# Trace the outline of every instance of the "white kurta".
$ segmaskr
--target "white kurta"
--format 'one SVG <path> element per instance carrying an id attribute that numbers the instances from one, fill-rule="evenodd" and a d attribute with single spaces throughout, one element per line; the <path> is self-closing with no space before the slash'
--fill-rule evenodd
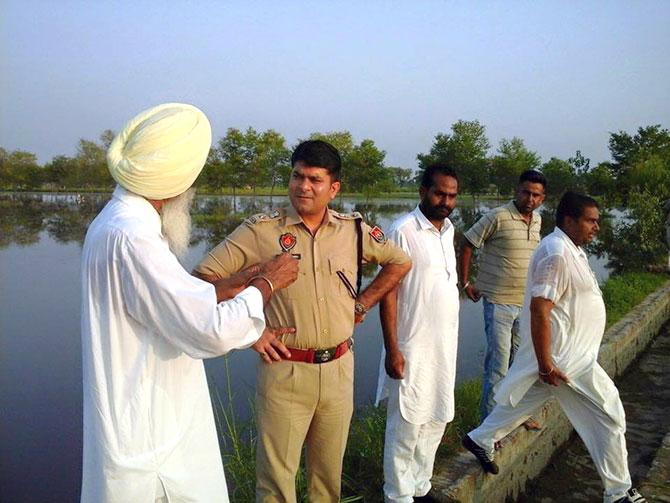
<path id="1" fill-rule="evenodd" d="M 399 347 L 405 358 L 405 377 L 399 381 L 399 400 L 402 417 L 412 424 L 424 424 L 432 421 L 445 422 L 452 421 L 454 414 L 454 400 L 453 393 L 456 369 L 459 301 L 454 246 L 454 228 L 449 219 L 445 219 L 442 229 L 438 231 L 417 207 L 411 212 L 395 221 L 389 229 L 388 237 L 399 245 L 412 259 L 412 268 L 401 282 L 398 295 L 397 335 Z M 385 352 L 382 352 L 377 393 L 377 403 L 388 395 L 389 379 L 384 367 Z"/>
<path id="2" fill-rule="evenodd" d="M 590 267 L 585 253 L 558 227 L 551 234 L 543 239 L 531 260 L 520 327 L 520 346 L 508 374 L 497 386 L 495 398 L 497 403 L 515 406 L 535 382 L 539 380 L 537 362 L 530 333 L 530 298 L 535 297 L 546 298 L 556 304 L 550 313 L 551 333 L 551 353 L 555 364 L 570 379 L 569 386 L 590 399 L 619 424 L 624 423 L 618 392 L 613 382 L 596 361 L 604 331 L 606 318 L 605 307 L 597 280 Z"/>
<path id="3" fill-rule="evenodd" d="M 82 502 L 153 502 L 161 484 L 169 501 L 208 502 L 228 501 L 226 486 L 202 358 L 219 356 L 233 349 L 249 346 L 259 338 L 264 328 L 263 303 L 261 293 L 256 288 L 248 288 L 232 300 L 217 304 L 214 286 L 189 275 L 179 263 L 162 235 L 159 215 L 147 200 L 117 187 L 111 200 L 89 227 L 82 253 L 82 335 L 84 414 L 84 436 Z"/>

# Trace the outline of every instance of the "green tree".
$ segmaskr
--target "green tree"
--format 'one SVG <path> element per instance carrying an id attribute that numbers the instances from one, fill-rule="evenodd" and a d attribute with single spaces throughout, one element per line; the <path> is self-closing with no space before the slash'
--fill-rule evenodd
<path id="1" fill-rule="evenodd" d="M 321 140 L 329 143 L 335 147 L 338 151 L 342 160 L 343 171 L 343 175 L 346 176 L 345 167 L 347 165 L 348 157 L 354 149 L 354 143 L 352 135 L 349 131 L 336 131 L 324 133 L 315 132 L 310 135 L 308 139 L 311 140 Z M 299 140 L 298 143 L 300 143 L 304 140 Z"/>
<path id="2" fill-rule="evenodd" d="M 519 176 L 526 170 L 531 169 L 536 169 L 540 164 L 540 156 L 536 153 L 531 151 L 526 148 L 522 139 L 515 137 L 509 140 L 503 138 L 500 142 L 498 149 L 498 154 L 491 159 L 491 181 L 495 184 L 499 194 L 507 195 L 512 193 L 517 184 Z"/>
<path id="3" fill-rule="evenodd" d="M 413 170 L 399 167 L 388 167 L 387 169 L 391 172 L 392 180 L 395 187 L 400 188 L 404 188 L 413 185 L 413 178 L 414 180 Z"/>
<path id="4" fill-rule="evenodd" d="M 242 187 L 246 182 L 246 177 L 245 168 L 249 161 L 250 153 L 247 147 L 246 142 L 245 134 L 238 129 L 234 128 L 229 128 L 224 137 L 220 138 L 217 144 L 215 159 L 221 162 L 218 172 L 218 178 L 223 182 L 222 186 L 232 187 L 234 196 L 236 189 Z"/>
<path id="5" fill-rule="evenodd" d="M 463 190 L 475 196 L 484 192 L 488 185 L 489 181 L 487 154 L 490 145 L 485 133 L 485 127 L 477 121 L 469 121 L 459 120 L 451 126 L 451 134 L 438 133 L 429 154 L 417 154 L 419 169 L 418 177 L 420 177 L 423 171 L 430 163 L 441 162 L 449 164 L 458 172 Z"/>
<path id="6" fill-rule="evenodd" d="M 541 169 L 547 180 L 547 192 L 551 197 L 560 198 L 563 193 L 567 190 L 576 190 L 578 185 L 578 180 L 573 167 L 570 163 L 564 160 L 553 157 L 550 160 L 543 164 Z"/>
<path id="7" fill-rule="evenodd" d="M 640 127 L 635 135 L 631 135 L 623 130 L 616 133 L 611 133 L 609 141 L 609 150 L 614 161 L 612 165 L 613 172 L 618 179 L 623 175 L 638 162 L 648 159 L 651 155 L 657 155 L 666 162 L 670 160 L 670 131 L 662 128 L 660 124 L 644 127 Z"/>
<path id="8" fill-rule="evenodd" d="M 608 196 L 613 192 L 615 185 L 615 180 L 612 172 L 610 163 L 606 162 L 600 163 L 594 168 L 585 173 L 583 177 L 587 192 L 593 196 Z"/>
<path id="9" fill-rule="evenodd" d="M 255 192 L 258 187 L 265 185 L 270 185 L 273 191 L 277 184 L 285 182 L 288 177 L 290 153 L 286 147 L 284 137 L 279 133 L 271 129 L 261 133 L 250 127 L 243 132 L 236 128 L 229 128 L 225 136 L 219 139 L 215 148 L 211 149 L 206 164 L 199 182 L 207 185 L 214 189 L 226 186 L 235 189 L 244 186 L 249 186 Z"/>
<path id="10" fill-rule="evenodd" d="M 347 164 L 349 175 L 347 176 L 345 189 L 348 191 L 363 193 L 367 198 L 381 191 L 388 191 L 392 186 L 392 172 L 384 167 L 384 160 L 386 152 L 377 148 L 372 139 L 365 139 L 357 146 L 355 146 L 349 155 Z"/>
<path id="11" fill-rule="evenodd" d="M 223 164 L 219 157 L 218 152 L 216 148 L 210 148 L 207 159 L 201 172 L 195 182 L 195 187 L 207 187 L 210 189 L 217 190 L 226 185 L 225 181 L 222 177 L 223 169 Z"/>
<path id="12" fill-rule="evenodd" d="M 609 259 L 609 265 L 619 271 L 624 270 L 643 270 L 647 265 L 659 263 L 666 255 L 667 251 L 663 238 L 664 228 L 663 224 L 664 216 L 662 209 L 662 199 L 654 193 L 644 190 L 640 192 L 632 189 L 628 203 L 629 218 L 619 223 L 613 228 L 605 228 L 599 237 L 600 243 L 600 251 L 607 252 Z"/>
<path id="13" fill-rule="evenodd" d="M 630 186 L 638 192 L 647 192 L 655 195 L 663 199 L 670 198 L 670 164 L 666 162 L 658 155 L 652 155 L 646 159 L 638 161 L 634 165 L 629 171 L 627 176 Z"/>
<path id="14" fill-rule="evenodd" d="M 115 134 L 110 130 L 105 130 L 100 136 L 100 143 L 84 139 L 80 139 L 77 147 L 77 154 L 75 157 L 78 167 L 75 180 L 72 180 L 73 186 L 88 187 L 110 187 L 114 185 L 114 181 L 111 176 L 108 169 L 106 159 L 106 152 Z"/>
<path id="15" fill-rule="evenodd" d="M 639 127 L 635 136 L 623 131 L 610 134 L 609 147 L 613 160 L 611 168 L 616 181 L 613 194 L 625 204 L 628 198 L 631 189 L 648 187 L 654 193 L 666 193 L 668 190 L 665 173 L 670 170 L 670 131 L 658 125 Z"/>
<path id="16" fill-rule="evenodd" d="M 583 156 L 580 150 L 577 150 L 574 157 L 569 157 L 568 161 L 573 167 L 573 169 L 577 176 L 581 178 L 584 177 L 590 168 L 590 159 Z"/>
<path id="17" fill-rule="evenodd" d="M 106 151 L 108 150 L 112 142 L 116 135 L 113 130 L 107 129 L 102 132 L 99 138 L 101 143 L 102 148 Z"/>
<path id="18" fill-rule="evenodd" d="M 262 166 L 262 171 L 266 173 L 267 179 L 271 187 L 271 194 L 273 194 L 276 185 L 287 185 L 291 169 L 290 162 L 290 158 L 291 154 L 286 145 L 284 136 L 271 129 L 262 133 L 258 139 L 256 154 L 258 161 Z"/>
<path id="19" fill-rule="evenodd" d="M 78 173 L 79 167 L 75 159 L 64 155 L 60 155 L 55 157 L 48 163 L 44 167 L 44 174 L 43 181 L 55 188 L 63 188 L 76 185 L 76 181 L 79 177 Z"/>
<path id="20" fill-rule="evenodd" d="M 10 185 L 10 177 L 8 169 L 8 166 L 6 161 L 9 155 L 8 151 L 1 147 L 0 148 L 0 187 L 5 187 Z"/>
<path id="21" fill-rule="evenodd" d="M 0 154 L 0 184 L 9 188 L 26 189 L 32 189 L 37 187 L 41 184 L 42 178 L 42 170 L 37 161 L 36 155 L 27 151 L 17 150 L 11 152 L 1 149 Z"/>

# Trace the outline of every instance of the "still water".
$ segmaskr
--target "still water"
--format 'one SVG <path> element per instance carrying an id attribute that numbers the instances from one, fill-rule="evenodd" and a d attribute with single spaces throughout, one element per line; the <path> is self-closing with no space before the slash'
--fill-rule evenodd
<path id="1" fill-rule="evenodd" d="M 79 315 L 80 303 L 80 252 L 87 226 L 108 199 L 109 195 L 0 194 L 0 502 L 69 502 L 78 500 L 81 477 L 82 398 Z M 184 266 L 189 270 L 247 215 L 285 205 L 285 197 L 204 197 L 197 198 L 194 210 L 194 238 Z M 228 356 L 206 361 L 208 379 L 226 403 L 229 384 L 233 395 L 233 406 L 240 419 L 249 418 L 254 391 L 257 356 L 252 350 L 243 350 Z M 382 341 L 376 307 L 355 331 L 355 399 L 357 407 L 369 404 L 374 400 Z M 482 370 L 484 343 L 481 304 L 463 300 L 461 304 L 457 374 L 457 382 L 478 377 Z M 345 198 L 336 200 L 336 208 L 342 211 L 361 211 L 367 221 L 385 229 L 397 217 L 413 208 L 417 202 L 409 199 L 363 201 Z M 451 216 L 458 230 L 467 228 L 494 203 L 474 206 L 468 197 Z M 592 266 L 601 280 L 606 278 L 605 260 L 591 257 Z M 550 221 L 551 211 L 542 215 Z"/>

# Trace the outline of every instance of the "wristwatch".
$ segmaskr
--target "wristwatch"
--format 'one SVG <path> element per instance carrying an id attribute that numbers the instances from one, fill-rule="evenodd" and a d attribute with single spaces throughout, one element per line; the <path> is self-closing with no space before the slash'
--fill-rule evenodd
<path id="1" fill-rule="evenodd" d="M 357 301 L 354 306 L 354 310 L 356 314 L 363 316 L 368 312 L 368 308 L 363 304 L 362 303 Z"/>

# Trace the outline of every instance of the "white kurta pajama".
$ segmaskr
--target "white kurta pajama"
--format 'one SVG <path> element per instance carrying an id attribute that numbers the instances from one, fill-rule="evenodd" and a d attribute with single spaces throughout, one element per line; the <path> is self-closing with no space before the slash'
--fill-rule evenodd
<path id="1" fill-rule="evenodd" d="M 399 245 L 412 259 L 412 268 L 400 285 L 398 294 L 397 333 L 399 348 L 405 358 L 405 374 L 402 380 L 391 379 L 386 374 L 384 366 L 385 353 L 381 357 L 377 403 L 388 395 L 387 418 L 384 459 L 384 494 L 386 501 L 411 502 L 414 496 L 422 496 L 429 492 L 435 455 L 447 423 L 454 418 L 454 399 L 453 395 L 456 367 L 459 301 L 454 246 L 454 228 L 449 219 L 445 219 L 441 232 L 417 209 L 395 221 L 390 228 L 389 238 Z"/>
<path id="2" fill-rule="evenodd" d="M 82 335 L 84 410 L 84 436 L 82 502 L 153 502 L 163 491 L 168 501 L 191 502 L 227 502 L 228 496 L 202 358 L 218 356 L 230 350 L 249 346 L 259 338 L 264 327 L 262 295 L 255 287 L 248 288 L 232 300 L 217 304 L 214 286 L 193 277 L 179 264 L 161 233 L 160 217 L 147 200 L 117 187 L 111 200 L 89 227 L 82 253 Z"/>
<path id="3" fill-rule="evenodd" d="M 495 398 L 497 404 L 493 411 L 478 428 L 469 433 L 470 437 L 493 457 L 495 443 L 527 419 L 535 409 L 552 397 L 556 398 L 588 449 L 605 487 L 604 502 L 611 502 L 625 496 L 625 491 L 631 487 L 625 440 L 625 415 L 616 386 L 596 361 L 604 331 L 606 314 L 602 295 L 585 253 L 561 229 L 557 228 L 543 240 L 531 259 L 521 320 L 521 344 L 507 375 L 497 386 Z M 571 382 L 554 387 L 539 380 L 537 361 L 530 332 L 530 300 L 534 297 L 546 298 L 555 304 L 550 314 L 551 334 L 551 353 L 555 366 L 563 371 Z"/>

